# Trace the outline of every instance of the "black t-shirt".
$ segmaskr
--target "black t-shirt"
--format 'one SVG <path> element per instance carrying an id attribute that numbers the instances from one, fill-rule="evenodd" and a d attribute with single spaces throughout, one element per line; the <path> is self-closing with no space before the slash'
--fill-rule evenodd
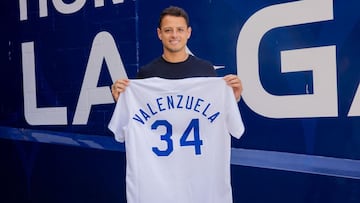
<path id="1" fill-rule="evenodd" d="M 153 61 L 145 66 L 141 67 L 137 75 L 137 79 L 142 79 L 152 77 L 158 77 L 168 79 L 180 79 L 192 77 L 213 77 L 217 76 L 216 72 L 212 64 L 209 62 L 191 55 L 183 62 L 175 63 L 171 63 L 166 61 L 161 57 L 157 58 Z"/>

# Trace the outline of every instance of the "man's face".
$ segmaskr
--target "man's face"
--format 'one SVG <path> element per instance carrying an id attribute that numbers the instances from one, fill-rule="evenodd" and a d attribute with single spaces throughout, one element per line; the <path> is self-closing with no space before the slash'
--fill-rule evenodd
<path id="1" fill-rule="evenodd" d="M 161 24 L 161 28 L 158 28 L 157 31 L 159 39 L 162 41 L 164 47 L 164 51 L 168 51 L 173 53 L 177 52 L 184 51 L 187 43 L 187 41 L 190 37 L 191 33 L 191 28 L 187 26 L 185 19 L 182 17 L 169 16 L 165 16 L 162 20 Z"/>

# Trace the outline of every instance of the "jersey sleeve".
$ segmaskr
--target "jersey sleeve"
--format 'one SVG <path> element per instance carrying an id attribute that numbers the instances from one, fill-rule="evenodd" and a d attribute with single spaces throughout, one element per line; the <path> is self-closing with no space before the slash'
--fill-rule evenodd
<path id="1" fill-rule="evenodd" d="M 225 103 L 224 101 L 226 110 L 227 108 L 226 119 L 226 124 L 230 134 L 234 137 L 238 139 L 242 136 L 245 130 L 245 129 L 240 112 L 240 111 L 233 93 L 232 88 L 227 85 L 226 84 L 225 91 L 225 99 L 224 97 Z"/>
<path id="2" fill-rule="evenodd" d="M 109 123 L 108 128 L 114 133 L 115 139 L 115 140 L 119 142 L 123 142 L 125 141 L 125 137 L 126 127 L 128 123 L 129 119 L 128 120 L 129 116 L 128 109 L 126 106 L 126 99 L 125 95 L 121 95 L 119 98 L 118 102 L 117 102 L 111 119 Z M 126 94 L 126 91 L 125 93 L 122 94 Z"/>

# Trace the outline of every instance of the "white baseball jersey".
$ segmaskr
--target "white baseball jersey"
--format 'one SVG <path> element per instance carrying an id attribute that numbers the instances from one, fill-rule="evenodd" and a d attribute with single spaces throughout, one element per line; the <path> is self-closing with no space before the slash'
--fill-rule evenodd
<path id="1" fill-rule="evenodd" d="M 243 134 L 244 128 L 239 109 L 232 90 L 221 77 L 200 77 L 198 78 L 178 79 L 174 80 L 154 78 L 131 80 L 125 92 L 120 95 L 108 128 L 114 133 L 116 141 L 125 142 L 127 164 L 126 177 L 127 203 L 232 203 L 232 193 L 230 181 L 230 163 L 231 135 L 238 138 Z"/>

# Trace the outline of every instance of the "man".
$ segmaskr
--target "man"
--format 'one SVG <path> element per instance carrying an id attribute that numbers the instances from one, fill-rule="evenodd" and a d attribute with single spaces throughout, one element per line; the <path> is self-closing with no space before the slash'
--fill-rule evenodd
<path id="1" fill-rule="evenodd" d="M 186 12 L 182 8 L 172 6 L 167 8 L 161 13 L 157 30 L 158 37 L 161 41 L 163 45 L 163 55 L 143 67 L 141 67 L 136 78 L 142 79 L 152 77 L 158 77 L 168 79 L 180 79 L 192 77 L 209 77 L 216 76 L 216 73 L 212 65 L 208 62 L 191 55 L 186 52 L 186 48 L 187 42 L 191 35 L 192 30 L 189 24 L 189 18 Z M 230 87 L 232 87 L 236 100 L 239 102 L 242 90 L 242 85 L 240 79 L 235 75 L 229 74 L 223 78 Z M 117 101 L 121 93 L 124 92 L 129 83 L 129 79 L 118 79 L 111 87 L 113 98 Z"/>
<path id="2" fill-rule="evenodd" d="M 237 103 L 240 98 L 242 88 L 240 80 L 236 75 L 228 75 L 222 78 L 215 77 L 216 73 L 212 65 L 208 62 L 186 53 L 186 45 L 191 33 L 188 16 L 183 9 L 176 7 L 168 7 L 161 13 L 157 33 L 163 45 L 163 55 L 140 69 L 137 76 L 140 80 L 119 79 L 112 86 L 112 94 L 117 103 L 111 120 L 108 127 L 114 134 L 117 141 L 126 143 L 127 174 L 126 179 L 127 202 L 132 203 L 138 202 L 161 203 L 175 202 L 184 203 L 232 203 L 232 193 L 230 181 L 230 154 L 231 138 L 228 134 L 239 139 L 245 131 Z M 166 80 L 168 79 L 183 79 L 181 80 Z"/>

